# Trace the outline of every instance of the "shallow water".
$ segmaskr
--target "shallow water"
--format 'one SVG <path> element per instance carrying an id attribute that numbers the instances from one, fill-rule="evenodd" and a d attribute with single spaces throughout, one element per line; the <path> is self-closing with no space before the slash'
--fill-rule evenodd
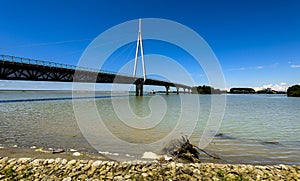
<path id="1" fill-rule="evenodd" d="M 269 164 L 283 163 L 288 164 L 300 164 L 300 98 L 289 98 L 284 95 L 228 95 L 224 117 L 217 135 L 205 149 L 218 154 L 225 162 L 236 163 Z M 33 145 L 51 148 L 74 148 L 81 151 L 95 151 L 92 145 L 97 145 L 100 139 L 102 151 L 107 151 L 121 155 L 128 149 L 131 155 L 141 155 L 141 150 L 134 147 L 125 149 L 124 145 L 113 144 L 109 136 L 100 131 L 90 131 L 96 140 L 87 141 L 79 128 L 78 118 L 74 113 L 71 92 L 37 91 L 27 91 L 23 92 L 15 91 L 1 91 L 0 96 L 0 145 L 15 145 L 28 147 Z M 175 128 L 178 120 L 183 117 L 187 120 L 185 125 L 176 131 L 180 135 L 184 135 L 186 129 L 193 125 L 188 119 L 193 119 L 192 115 L 195 109 L 192 104 L 185 107 L 185 113 L 182 113 L 181 98 L 177 95 L 150 95 L 142 97 L 117 95 L 103 94 L 96 94 L 95 105 L 103 123 L 110 132 L 125 142 L 146 144 L 163 139 Z M 191 100 L 200 99 L 200 114 L 197 119 L 198 123 L 190 138 L 194 144 L 198 144 L 210 114 L 211 96 L 207 95 L 196 95 L 184 94 L 185 98 Z M 93 101 L 88 94 L 77 100 L 86 105 L 86 110 L 81 111 L 86 118 L 87 125 L 93 117 L 88 115 L 92 108 L 88 108 L 88 102 Z M 117 114 L 118 106 L 125 105 L 126 102 L 136 117 L 129 116 L 125 118 Z M 145 120 L 143 124 L 139 122 L 138 126 L 154 126 L 155 129 L 131 129 L 130 126 L 141 120 Z M 157 146 L 154 150 L 161 150 L 161 145 Z M 120 119 L 127 119 L 125 123 Z M 150 120 L 156 118 L 158 120 Z"/>

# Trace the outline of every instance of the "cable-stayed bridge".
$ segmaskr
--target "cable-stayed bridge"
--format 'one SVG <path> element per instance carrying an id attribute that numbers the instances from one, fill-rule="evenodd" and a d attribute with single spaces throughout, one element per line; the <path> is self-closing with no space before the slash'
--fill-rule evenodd
<path id="1" fill-rule="evenodd" d="M 7 55 L 0 55 L 0 80 L 12 80 L 35 81 L 42 81 L 65 82 L 74 82 L 97 83 L 107 83 L 130 84 L 136 84 L 136 95 L 143 95 L 143 85 L 163 86 L 166 88 L 166 92 L 168 95 L 170 87 L 176 87 L 178 94 L 180 87 L 185 93 L 185 90 L 190 91 L 191 87 L 183 84 L 179 84 L 174 82 L 170 82 L 145 78 L 146 77 L 141 78 L 134 76 L 122 74 L 118 74 L 114 72 L 89 68 L 81 67 L 70 65 L 32 59 L 20 57 L 16 57 Z"/>

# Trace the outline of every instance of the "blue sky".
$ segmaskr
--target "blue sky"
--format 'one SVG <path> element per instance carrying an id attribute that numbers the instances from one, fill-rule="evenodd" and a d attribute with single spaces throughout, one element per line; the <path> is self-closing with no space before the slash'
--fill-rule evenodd
<path id="1" fill-rule="evenodd" d="M 0 54 L 6 54 L 76 65 L 83 51 L 93 39 L 106 30 L 120 23 L 139 18 L 162 18 L 176 21 L 192 29 L 205 39 L 212 49 L 220 62 L 226 82 L 227 88 L 234 87 L 252 87 L 256 88 L 269 87 L 279 90 L 291 85 L 300 83 L 300 2 L 296 0 L 215 0 L 208 1 L 194 0 L 147 0 L 143 1 L 133 0 L 89 0 L 83 1 L 75 0 L 71 1 L 65 0 L 29 0 L 25 1 L 19 0 L 1 0 L 0 31 Z M 193 76 L 197 84 L 207 84 L 202 71 L 192 69 L 193 65 L 185 64 L 187 68 Z M 2 88 L 12 86 L 2 80 L 0 84 Z M 34 82 L 31 86 L 37 86 Z M 67 86 L 59 84 L 62 87 Z"/>

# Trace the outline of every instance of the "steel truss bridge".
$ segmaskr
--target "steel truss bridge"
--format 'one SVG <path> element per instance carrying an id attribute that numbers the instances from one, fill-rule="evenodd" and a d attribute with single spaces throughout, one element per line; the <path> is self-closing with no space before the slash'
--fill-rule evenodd
<path id="1" fill-rule="evenodd" d="M 143 85 L 164 86 L 166 89 L 166 94 L 168 94 L 170 87 L 176 87 L 178 95 L 180 87 L 185 93 L 186 89 L 189 93 L 191 91 L 191 87 L 186 85 L 170 82 L 158 80 L 141 78 L 129 75 L 117 74 L 117 73 L 108 71 L 82 67 L 45 61 L 6 55 L 0 55 L 0 80 L 12 80 L 35 81 L 42 81 L 65 82 L 72 82 L 95 83 L 106 83 L 129 84 L 136 84 L 136 96 L 143 96 Z"/>

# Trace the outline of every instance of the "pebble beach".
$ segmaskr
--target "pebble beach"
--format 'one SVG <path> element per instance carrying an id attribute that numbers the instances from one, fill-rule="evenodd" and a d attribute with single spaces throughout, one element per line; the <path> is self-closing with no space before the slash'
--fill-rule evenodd
<path id="1" fill-rule="evenodd" d="M 0 180 L 8 181 L 9 180 L 61 180 L 65 181 L 78 180 L 94 181 L 99 180 L 300 180 L 300 165 L 286 165 L 282 164 L 274 165 L 258 165 L 236 164 L 208 163 L 183 163 L 172 161 L 159 161 L 155 160 L 149 161 L 131 161 L 119 162 L 111 160 L 100 154 L 90 154 L 86 153 L 74 154 L 75 152 L 64 152 L 56 154 L 52 152 L 44 150 L 40 148 L 36 149 L 16 148 L 2 147 L 0 150 Z"/>
<path id="2" fill-rule="evenodd" d="M 0 180 L 61 180 L 65 181 L 78 180 L 300 180 L 300 166 L 276 165 L 260 166 L 256 165 L 230 164 L 196 163 L 187 163 L 187 164 L 171 162 L 166 163 L 137 161 L 127 162 L 119 162 L 100 160 L 91 160 L 69 159 L 60 158 L 50 159 L 15 158 L 14 158 L 2 157 L 0 160 Z"/>

